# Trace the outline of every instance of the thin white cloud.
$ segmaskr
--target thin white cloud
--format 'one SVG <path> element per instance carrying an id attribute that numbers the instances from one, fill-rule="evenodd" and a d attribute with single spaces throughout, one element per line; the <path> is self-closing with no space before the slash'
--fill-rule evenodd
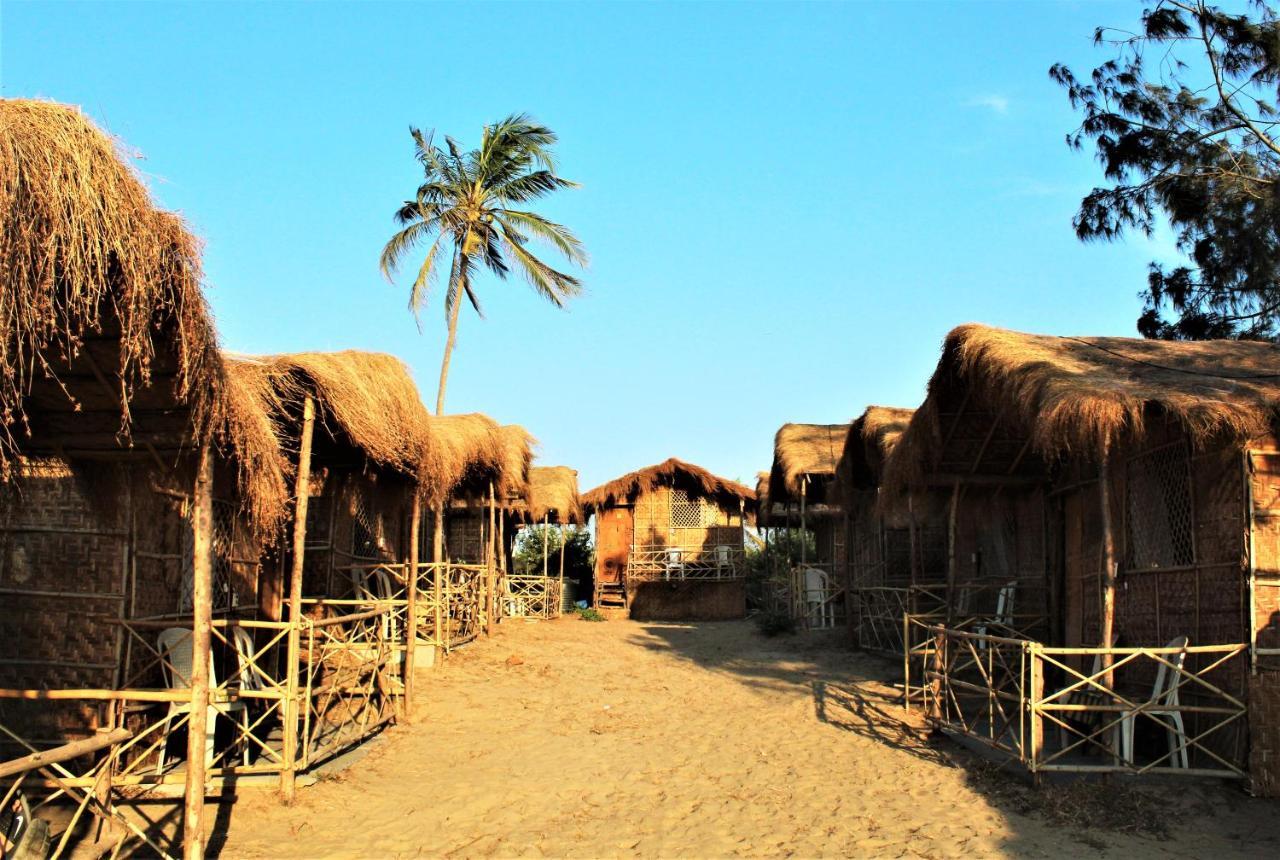
<path id="1" fill-rule="evenodd" d="M 963 103 L 965 107 L 988 109 L 997 114 L 1004 115 L 1008 113 L 1010 106 L 1010 101 L 1008 97 L 997 94 L 985 94 L 970 98 Z"/>

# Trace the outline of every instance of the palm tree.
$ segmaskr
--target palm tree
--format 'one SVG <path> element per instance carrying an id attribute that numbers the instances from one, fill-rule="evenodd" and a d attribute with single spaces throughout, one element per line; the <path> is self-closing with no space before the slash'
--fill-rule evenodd
<path id="1" fill-rule="evenodd" d="M 431 241 L 410 292 L 409 306 L 418 322 L 439 267 L 441 247 L 453 246 L 445 300 L 448 334 L 442 361 L 436 408 L 437 415 L 443 413 L 447 379 L 463 296 L 483 319 L 473 280 L 482 265 L 504 280 L 515 267 L 535 291 L 558 307 L 582 291 L 579 280 L 546 264 L 528 249 L 531 238 L 553 247 L 572 263 L 586 265 L 587 256 L 578 238 L 567 228 L 520 207 L 558 189 L 578 186 L 556 175 L 552 150 L 557 134 L 521 113 L 484 128 L 480 148 L 465 153 L 456 140 L 446 135 L 443 149 L 433 144 L 434 132 L 410 129 L 425 177 L 413 200 L 406 201 L 394 215 L 401 229 L 388 241 L 381 254 L 381 270 L 390 281 L 409 251 Z"/>

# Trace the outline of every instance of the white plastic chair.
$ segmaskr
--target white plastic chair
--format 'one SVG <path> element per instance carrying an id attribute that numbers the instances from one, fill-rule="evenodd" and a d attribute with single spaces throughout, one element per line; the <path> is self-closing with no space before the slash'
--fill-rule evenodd
<path id="1" fill-rule="evenodd" d="M 996 611 L 993 617 L 975 626 L 975 632 L 979 635 L 984 636 L 988 635 L 992 628 L 998 628 L 990 635 L 1008 635 L 1014 619 L 1014 607 L 1017 585 L 1016 581 L 1011 581 L 999 589 L 997 596 L 997 602 Z M 987 644 L 986 640 L 979 640 L 978 645 L 980 650 L 986 649 Z"/>
<path id="2" fill-rule="evenodd" d="M 1134 740 L 1136 719 L 1139 714 L 1154 718 L 1165 727 L 1170 752 L 1174 756 L 1172 761 L 1179 763 L 1182 769 L 1189 769 L 1189 758 L 1186 743 L 1185 725 L 1179 708 L 1179 681 L 1185 661 L 1188 637 L 1182 636 L 1170 641 L 1166 647 L 1181 649 L 1177 654 L 1164 656 L 1173 669 L 1164 662 L 1160 662 L 1151 696 L 1140 710 L 1136 709 L 1126 712 L 1121 720 L 1122 753 L 1126 762 L 1132 765 L 1134 761 Z"/>
<path id="3" fill-rule="evenodd" d="M 357 598 L 372 601 L 389 601 L 394 599 L 394 589 L 390 577 L 386 571 L 378 569 L 370 570 L 352 570 L 354 588 Z M 387 641 L 394 642 L 398 641 L 398 623 L 393 609 L 384 615 L 381 621 L 382 635 Z"/>
<path id="4" fill-rule="evenodd" d="M 667 553 L 668 559 L 666 566 L 666 577 L 668 580 L 672 578 L 681 579 L 683 571 L 682 550 L 676 546 L 668 549 Z"/>
<path id="5" fill-rule="evenodd" d="M 718 574 L 723 575 L 731 566 L 730 547 L 723 545 L 716 545 L 716 561 Z"/>
<path id="6" fill-rule="evenodd" d="M 158 649 L 163 658 L 162 667 L 166 683 L 170 690 L 189 690 L 193 664 L 193 652 L 192 631 L 185 628 L 167 628 L 158 635 Z M 248 714 L 245 702 L 238 700 L 214 701 L 217 684 L 213 656 L 211 652 L 209 667 L 210 700 L 206 716 L 205 759 L 207 765 L 212 764 L 215 756 L 215 740 L 216 718 L 220 713 L 229 718 L 232 713 L 239 713 L 243 730 L 248 731 Z M 169 703 L 168 711 L 163 719 L 165 725 L 161 733 L 166 739 L 174 722 L 179 716 L 191 714 L 191 701 Z M 167 743 L 160 743 L 156 773 L 163 771 Z M 244 752 L 245 763 L 249 764 L 247 743 Z"/>
<path id="7" fill-rule="evenodd" d="M 804 572 L 804 582 L 805 598 L 808 609 L 808 616 L 812 625 L 818 628 L 834 627 L 834 607 L 829 599 L 829 579 L 825 571 L 814 567 L 805 567 Z"/>

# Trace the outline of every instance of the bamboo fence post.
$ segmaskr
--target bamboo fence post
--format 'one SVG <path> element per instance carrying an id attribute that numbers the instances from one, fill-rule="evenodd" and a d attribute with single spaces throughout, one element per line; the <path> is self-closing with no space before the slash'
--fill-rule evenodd
<path id="1" fill-rule="evenodd" d="M 948 553 L 946 595 L 947 605 L 946 612 L 947 626 L 951 626 L 955 616 L 957 568 L 956 546 L 957 530 L 957 513 L 961 482 L 957 480 L 953 485 L 949 508 L 948 521 Z"/>
<path id="2" fill-rule="evenodd" d="M 286 689 L 282 730 L 283 744 L 280 789 L 285 803 L 293 803 L 296 791 L 296 759 L 300 705 L 298 695 L 298 655 L 301 624 L 301 607 L 305 552 L 307 514 L 309 498 L 310 468 L 314 429 L 315 409 L 313 399 L 308 395 L 304 401 L 298 465 L 295 480 L 295 502 L 293 540 L 289 592 L 289 627 L 287 644 Z"/>
<path id="3" fill-rule="evenodd" d="M 490 481 L 488 495 L 488 505 L 489 525 L 486 548 L 487 562 L 485 575 L 486 579 L 485 600 L 486 605 L 485 622 L 485 634 L 491 636 L 496 604 L 495 595 L 495 559 L 493 533 L 495 524 L 496 502 L 494 485 Z"/>
<path id="4" fill-rule="evenodd" d="M 444 500 L 440 500 L 433 508 L 433 549 L 432 554 L 433 572 L 434 636 L 437 658 L 442 657 L 446 647 L 445 625 L 447 616 L 444 605 L 445 596 L 443 580 L 448 566 L 444 561 L 443 534 Z"/>
<path id="5" fill-rule="evenodd" d="M 409 536 L 408 570 L 406 580 L 406 649 L 403 664 L 404 680 L 403 685 L 404 695 L 403 712 L 407 720 L 411 718 L 413 709 L 415 657 L 416 656 L 418 623 L 417 606 L 417 586 L 419 559 L 420 524 L 422 511 L 420 486 L 415 483 L 411 505 L 411 516 Z"/>
<path id="6" fill-rule="evenodd" d="M 931 659 L 933 670 L 933 676 L 929 681 L 929 688 L 931 692 L 929 706 L 929 717 L 936 722 L 940 722 L 942 718 L 942 679 L 945 668 L 946 658 L 946 638 L 944 632 L 939 630 L 934 634 L 933 653 Z"/>
<path id="7" fill-rule="evenodd" d="M 1101 598 L 1101 620 L 1100 647 L 1110 650 L 1114 636 L 1116 571 L 1115 562 L 1115 549 L 1110 496 L 1110 481 L 1109 452 L 1104 450 L 1100 467 L 1099 488 L 1103 533 L 1103 592 Z M 1103 681 L 1109 689 L 1113 686 L 1113 674 L 1111 670 L 1113 656 L 1109 651 L 1103 654 L 1103 667 L 1107 670 Z"/>
<path id="8" fill-rule="evenodd" d="M 205 798 L 206 750 L 210 673 L 212 613 L 211 597 L 212 587 L 212 442 L 207 439 L 201 442 L 193 498 L 192 524 L 193 538 L 193 605 L 191 691 L 191 710 L 188 722 L 188 748 L 184 803 L 183 852 L 185 860 L 201 860 L 204 855 L 203 815 Z"/>
<path id="9" fill-rule="evenodd" d="M 560 527 L 561 543 L 560 548 L 558 586 L 557 602 L 555 608 L 555 615 L 560 616 L 563 607 L 565 576 L 565 559 L 567 543 L 565 537 L 565 523 L 561 522 Z"/>
<path id="10" fill-rule="evenodd" d="M 1044 739 L 1044 727 L 1040 707 L 1044 691 L 1043 661 L 1039 650 L 1044 646 L 1039 643 L 1033 641 L 1028 644 L 1027 655 L 1030 659 L 1029 676 L 1030 695 L 1029 730 L 1030 742 L 1028 752 L 1029 763 L 1035 784 L 1039 786 L 1041 778 L 1039 767 L 1042 758 Z"/>
<path id="11" fill-rule="evenodd" d="M 544 579 L 548 577 L 548 566 L 549 548 L 548 544 L 549 534 L 549 512 L 544 517 L 542 537 L 543 560 L 542 569 L 542 575 Z"/>

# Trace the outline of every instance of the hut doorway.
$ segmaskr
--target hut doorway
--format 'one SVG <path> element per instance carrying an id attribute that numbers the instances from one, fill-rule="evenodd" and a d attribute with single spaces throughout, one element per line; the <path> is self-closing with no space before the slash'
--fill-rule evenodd
<path id="1" fill-rule="evenodd" d="M 618 506 L 599 511 L 597 515 L 597 560 L 594 595 L 596 605 L 603 605 L 611 602 L 615 603 L 619 594 L 625 606 L 624 575 L 633 541 L 634 529 L 634 514 L 632 508 Z"/>

